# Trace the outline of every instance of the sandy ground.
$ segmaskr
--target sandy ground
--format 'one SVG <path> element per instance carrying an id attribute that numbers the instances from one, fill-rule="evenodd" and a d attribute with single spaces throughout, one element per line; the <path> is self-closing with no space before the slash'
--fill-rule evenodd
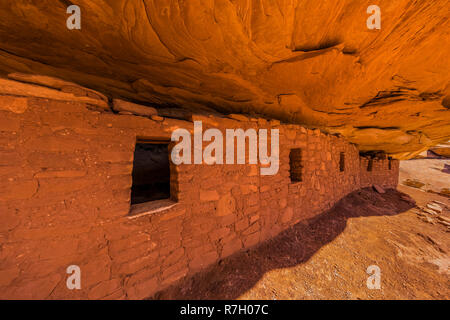
<path id="1" fill-rule="evenodd" d="M 450 206 L 450 199 L 404 186 L 399 186 L 398 191 L 389 190 L 384 194 L 380 194 L 369 188 L 355 192 L 343 199 L 332 209 L 313 219 L 295 226 L 255 248 L 238 254 L 216 264 L 209 269 L 179 283 L 153 297 L 157 299 L 450 299 L 450 238 L 449 227 L 439 223 L 435 217 L 425 218 L 419 215 L 411 196 L 420 207 L 434 199 Z M 381 289 L 369 289 L 366 283 L 369 276 L 365 270 L 372 265 L 378 266 L 381 271 Z M 449 217 L 450 213 L 447 207 L 441 215 Z"/>
<path id="2" fill-rule="evenodd" d="M 431 190 L 438 193 L 445 189 L 450 189 L 450 159 L 412 159 L 414 160 L 402 161 L 400 163 L 400 175 L 399 180 L 400 184 L 407 184 L 407 180 L 419 182 L 425 184 L 422 186 L 418 185 L 423 191 Z"/>

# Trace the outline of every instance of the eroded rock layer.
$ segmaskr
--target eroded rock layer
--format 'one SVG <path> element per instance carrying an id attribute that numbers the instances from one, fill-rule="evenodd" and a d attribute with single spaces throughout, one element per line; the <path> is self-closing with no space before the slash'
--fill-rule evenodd
<path id="1" fill-rule="evenodd" d="M 159 108 L 179 107 L 193 111 L 205 110 L 226 113 L 252 113 L 342 134 L 364 151 L 384 151 L 400 159 L 409 158 L 433 145 L 450 139 L 450 97 L 448 44 L 450 40 L 449 1 L 378 0 L 383 21 L 380 30 L 369 30 L 366 25 L 368 1 L 260 0 L 120 0 L 34 1 L 18 0 L 0 2 L 0 72 L 3 76 L 15 72 L 53 76 L 78 83 L 116 98 L 130 100 Z M 70 30 L 66 28 L 67 7 L 73 3 L 81 7 L 81 30 Z"/>

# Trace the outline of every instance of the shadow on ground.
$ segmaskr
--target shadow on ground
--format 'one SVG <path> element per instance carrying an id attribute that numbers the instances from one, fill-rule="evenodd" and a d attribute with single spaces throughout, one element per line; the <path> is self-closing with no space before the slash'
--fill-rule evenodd
<path id="1" fill-rule="evenodd" d="M 387 190 L 385 194 L 379 194 L 371 188 L 366 188 L 354 192 L 342 199 L 331 209 L 311 219 L 299 223 L 281 233 L 277 236 L 251 249 L 236 254 L 213 265 L 207 269 L 189 278 L 184 279 L 172 286 L 154 295 L 151 299 L 235 299 L 254 286 L 266 272 L 275 269 L 292 267 L 307 262 L 320 248 L 334 240 L 337 236 L 343 232 L 349 218 L 374 216 L 395 215 L 406 211 L 415 206 L 414 201 L 407 195 L 393 189 Z"/>

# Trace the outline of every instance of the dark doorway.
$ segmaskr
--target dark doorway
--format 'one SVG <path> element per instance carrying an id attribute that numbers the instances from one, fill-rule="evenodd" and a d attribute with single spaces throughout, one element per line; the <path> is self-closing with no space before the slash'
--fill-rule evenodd
<path id="1" fill-rule="evenodd" d="M 291 182 L 295 183 L 296 182 L 301 182 L 302 180 L 303 163 L 302 162 L 302 149 L 298 148 L 296 149 L 291 149 L 290 154 L 290 176 Z"/>
<path id="2" fill-rule="evenodd" d="M 340 166 L 340 172 L 344 172 L 345 170 L 345 153 L 341 152 L 340 155 L 339 168 Z"/>
<path id="3" fill-rule="evenodd" d="M 155 142 L 142 142 L 138 141 L 135 148 L 132 177 L 133 181 L 131 193 L 131 204 L 138 204 L 158 200 L 170 198 L 170 172 L 169 159 L 168 144 Z"/>
<path id="4" fill-rule="evenodd" d="M 373 159 L 371 159 L 373 158 L 369 159 L 367 169 L 367 171 L 371 172 L 373 168 Z"/>

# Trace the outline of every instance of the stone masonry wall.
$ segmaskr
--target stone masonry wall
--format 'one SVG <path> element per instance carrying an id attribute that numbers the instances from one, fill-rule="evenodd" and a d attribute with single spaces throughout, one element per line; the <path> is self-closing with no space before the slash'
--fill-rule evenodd
<path id="1" fill-rule="evenodd" d="M 282 125 L 276 120 L 193 116 L 193 120 L 203 120 L 203 130 L 214 127 L 221 129 L 276 128 L 280 130 L 280 170 L 275 176 L 260 176 L 259 165 L 171 165 L 171 180 L 173 196 L 179 201 L 172 208 L 158 212 L 130 216 L 130 190 L 132 183 L 133 152 L 137 137 L 169 141 L 174 128 L 193 129 L 193 122 L 159 117 L 150 118 L 109 112 L 103 103 L 92 106 L 92 97 L 82 100 L 77 93 L 72 100 L 58 90 L 29 85 L 22 91 L 22 84 L 7 81 L 11 88 L 0 93 L 0 299 L 78 299 L 138 299 L 147 297 L 175 282 L 243 249 L 256 245 L 304 219 L 312 217 L 330 208 L 340 199 L 352 191 L 375 183 L 385 187 L 396 188 L 398 176 L 398 161 L 392 160 L 390 171 L 387 160 L 374 160 L 372 171 L 367 171 L 367 159 L 359 157 L 357 146 L 348 143 L 342 138 L 293 125 Z M 289 153 L 292 148 L 302 148 L 302 182 L 291 183 L 289 169 Z M 77 264 L 81 269 L 81 290 L 68 290 L 66 267 Z M 340 152 L 345 153 L 345 171 L 339 171 Z M 45 96 L 40 93 L 49 90 Z"/>

